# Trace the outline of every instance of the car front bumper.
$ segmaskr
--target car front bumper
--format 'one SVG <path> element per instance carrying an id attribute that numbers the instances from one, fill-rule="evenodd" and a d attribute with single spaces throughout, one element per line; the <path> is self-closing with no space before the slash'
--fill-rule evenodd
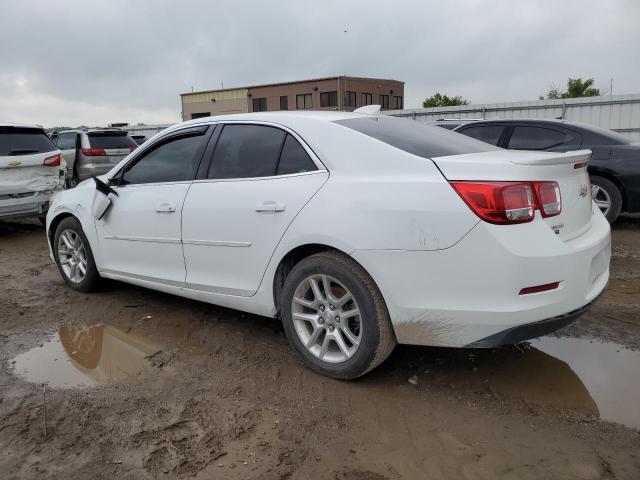
<path id="1" fill-rule="evenodd" d="M 379 250 L 355 250 L 352 255 L 372 276 L 384 297 L 399 343 L 453 347 L 488 346 L 521 341 L 559 328 L 584 312 L 604 290 L 608 282 L 610 253 L 610 226 L 600 212 L 596 212 L 587 231 L 572 240 L 564 241 L 554 235 L 541 218 L 530 223 L 506 227 L 479 222 L 467 235 L 451 248 L 433 251 Z M 518 294 L 522 288 L 553 283 L 560 282 L 557 289 L 524 295 Z"/>

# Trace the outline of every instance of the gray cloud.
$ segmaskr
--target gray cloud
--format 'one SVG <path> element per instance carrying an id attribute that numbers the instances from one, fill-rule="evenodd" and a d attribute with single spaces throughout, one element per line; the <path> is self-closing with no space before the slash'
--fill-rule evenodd
<path id="1" fill-rule="evenodd" d="M 525 2 L 472 0 L 452 2 L 400 1 L 389 3 L 332 0 L 310 3 L 298 0 L 215 2 L 202 0 L 130 2 L 115 0 L 100 2 L 69 1 L 51 2 L 23 0 L 1 4 L 3 29 L 0 34 L 0 120 L 56 125 L 103 124 L 118 121 L 141 122 L 174 122 L 180 119 L 179 93 L 191 90 L 237 86 L 341 74 L 395 78 L 406 82 L 406 107 L 418 107 L 424 97 L 438 91 L 465 97 L 477 103 L 535 99 L 552 84 L 563 85 L 568 76 L 595 77 L 599 87 L 607 91 L 610 78 L 614 78 L 614 94 L 639 92 L 640 64 L 636 59 L 640 36 L 640 3 L 635 0 L 588 2 L 574 0 Z"/>

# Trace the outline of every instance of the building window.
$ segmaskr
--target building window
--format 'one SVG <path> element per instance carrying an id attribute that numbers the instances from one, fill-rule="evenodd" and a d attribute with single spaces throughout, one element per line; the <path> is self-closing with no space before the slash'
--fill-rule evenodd
<path id="1" fill-rule="evenodd" d="M 280 110 L 288 110 L 288 96 L 280 96 Z"/>
<path id="2" fill-rule="evenodd" d="M 296 108 L 299 109 L 309 109 L 313 107 L 312 102 L 312 94 L 299 94 L 301 95 L 296 95 Z"/>
<path id="3" fill-rule="evenodd" d="M 379 100 L 381 107 L 382 111 L 383 110 L 389 109 L 389 96 L 387 95 L 379 95 Z"/>
<path id="4" fill-rule="evenodd" d="M 344 98 L 344 106 L 347 107 L 356 107 L 356 92 L 349 91 L 345 91 Z"/>
<path id="5" fill-rule="evenodd" d="M 264 97 L 260 98 L 254 98 L 252 99 L 253 107 L 253 112 L 258 112 L 267 111 L 267 99 Z"/>
<path id="6" fill-rule="evenodd" d="M 373 102 L 372 98 L 372 94 L 368 93 L 361 93 L 362 106 L 371 105 Z"/>
<path id="7" fill-rule="evenodd" d="M 331 92 L 324 92 L 320 94 L 320 101 L 321 107 L 337 107 L 337 94 L 336 90 Z"/>
<path id="8" fill-rule="evenodd" d="M 394 96 L 394 109 L 403 109 L 403 97 L 401 96 Z"/>
<path id="9" fill-rule="evenodd" d="M 212 115 L 211 114 L 210 112 L 201 112 L 199 113 L 192 113 L 191 115 L 191 119 L 195 119 L 208 117 Z"/>

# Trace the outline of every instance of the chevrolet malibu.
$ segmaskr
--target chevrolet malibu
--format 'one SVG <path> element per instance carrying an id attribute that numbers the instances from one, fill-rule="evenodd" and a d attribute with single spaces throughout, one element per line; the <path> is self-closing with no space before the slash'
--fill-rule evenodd
<path id="1" fill-rule="evenodd" d="M 610 228 L 599 209 L 593 207 L 587 173 L 590 150 L 561 153 L 507 151 L 447 130 L 406 119 L 356 113 L 328 112 L 270 112 L 198 119 L 170 127 L 142 145 L 103 176 L 82 182 L 78 188 L 55 194 L 47 218 L 48 245 L 63 278 L 71 288 L 87 293 L 104 277 L 281 320 L 290 343 L 310 368 L 334 378 L 352 379 L 372 370 L 390 354 L 396 343 L 456 347 L 490 347 L 523 341 L 559 329 L 587 310 L 605 288 L 609 276 Z"/>

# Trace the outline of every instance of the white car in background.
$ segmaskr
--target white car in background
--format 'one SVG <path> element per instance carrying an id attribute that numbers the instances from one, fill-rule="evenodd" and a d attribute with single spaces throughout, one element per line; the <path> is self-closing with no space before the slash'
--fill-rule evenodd
<path id="1" fill-rule="evenodd" d="M 37 126 L 0 123 L 0 220 L 29 217 L 38 217 L 44 220 L 49 204 L 50 197 L 54 192 L 63 188 L 65 177 L 65 164 L 60 151 L 54 145 L 42 128 Z"/>
<path id="2" fill-rule="evenodd" d="M 57 195 L 46 219 L 52 256 L 68 286 L 88 292 L 101 276 L 282 320 L 291 344 L 311 368 L 328 376 L 346 379 L 360 376 L 381 363 L 398 343 L 455 347 L 488 347 L 519 342 L 558 329 L 584 312 L 605 288 L 609 276 L 610 234 L 609 224 L 590 199 L 587 172 L 590 151 L 561 153 L 507 151 L 446 130 L 406 119 L 343 112 L 273 112 L 203 118 L 175 125 L 144 144 L 105 175 Z"/>

